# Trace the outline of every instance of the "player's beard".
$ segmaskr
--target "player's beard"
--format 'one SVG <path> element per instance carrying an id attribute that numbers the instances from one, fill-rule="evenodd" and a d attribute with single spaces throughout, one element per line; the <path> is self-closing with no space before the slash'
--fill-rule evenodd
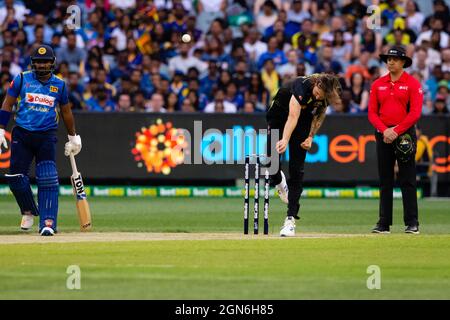
<path id="1" fill-rule="evenodd" d="M 53 64 L 48 68 L 45 67 L 41 68 L 37 68 L 37 66 L 36 65 L 32 65 L 32 69 L 36 76 L 40 79 L 45 78 L 52 74 L 52 73 L 54 69 L 54 64 Z"/>

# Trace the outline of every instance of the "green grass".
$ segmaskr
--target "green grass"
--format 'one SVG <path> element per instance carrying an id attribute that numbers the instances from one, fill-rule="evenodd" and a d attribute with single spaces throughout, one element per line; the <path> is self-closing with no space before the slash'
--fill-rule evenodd
<path id="1" fill-rule="evenodd" d="M 0 299 L 219 299 L 450 299 L 450 200 L 421 200 L 419 204 L 422 235 L 416 236 L 403 234 L 401 202 L 396 201 L 393 235 L 313 239 L 304 238 L 286 239 L 266 239 L 262 236 L 252 240 L 149 241 L 31 244 L 0 244 Z M 95 232 L 242 232 L 242 201 L 238 199 L 161 199 L 90 198 Z M 302 203 L 302 219 L 298 222 L 297 233 L 342 233 L 367 234 L 377 219 L 378 200 L 313 200 L 305 199 Z M 19 218 L 17 207 L 12 197 L 0 197 L 0 235 L 17 234 Z M 73 199 L 62 197 L 59 230 L 63 233 L 79 231 Z M 277 234 L 283 221 L 285 209 L 278 199 L 271 201 L 270 221 L 272 233 Z M 80 265 L 82 290 L 67 290 L 66 285 L 68 265 Z M 369 290 L 366 286 L 368 265 L 378 265 L 381 269 L 381 290 Z"/>

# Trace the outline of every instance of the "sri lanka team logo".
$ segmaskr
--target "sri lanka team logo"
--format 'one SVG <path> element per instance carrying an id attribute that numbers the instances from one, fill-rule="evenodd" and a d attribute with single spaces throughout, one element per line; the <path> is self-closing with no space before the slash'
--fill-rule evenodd
<path id="1" fill-rule="evenodd" d="M 169 175 L 174 167 L 183 163 L 184 159 L 183 149 L 186 147 L 187 143 L 181 129 L 174 128 L 171 122 L 164 123 L 161 119 L 157 119 L 154 124 L 152 124 L 147 127 L 143 127 L 140 131 L 136 132 L 136 139 L 134 148 L 131 150 L 138 167 L 140 168 L 145 166 L 147 172 L 159 174 Z"/>

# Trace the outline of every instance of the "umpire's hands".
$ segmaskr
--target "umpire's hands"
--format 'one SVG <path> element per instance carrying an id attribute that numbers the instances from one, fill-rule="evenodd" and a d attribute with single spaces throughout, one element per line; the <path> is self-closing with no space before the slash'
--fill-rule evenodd
<path id="1" fill-rule="evenodd" d="M 82 147 L 81 138 L 79 135 L 75 135 L 75 136 L 68 135 L 68 137 L 69 141 L 65 144 L 65 156 L 69 156 L 71 154 L 76 155 L 80 152 Z"/>
<path id="2" fill-rule="evenodd" d="M 280 154 L 285 152 L 288 144 L 288 141 L 286 139 L 282 139 L 278 141 L 276 145 L 276 149 L 279 154 L 280 152 Z"/>
<path id="3" fill-rule="evenodd" d="M 398 136 L 398 135 L 394 130 L 395 127 L 394 127 L 386 129 L 383 133 L 383 140 L 384 142 L 389 144 L 393 142 Z"/>
<path id="4" fill-rule="evenodd" d="M 301 147 L 306 150 L 307 150 L 307 151 L 311 149 L 312 145 L 313 139 L 312 137 L 308 137 L 308 138 L 304 140 L 301 144 Z"/>
<path id="5" fill-rule="evenodd" d="M 1 128 L 0 129 L 0 155 L 2 152 L 2 145 L 6 150 L 8 147 L 7 142 L 5 136 L 5 130 Z"/>

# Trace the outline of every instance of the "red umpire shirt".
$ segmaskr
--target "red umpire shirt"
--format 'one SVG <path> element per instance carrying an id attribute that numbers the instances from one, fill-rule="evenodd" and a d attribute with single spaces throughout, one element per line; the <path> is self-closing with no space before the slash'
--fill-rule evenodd
<path id="1" fill-rule="evenodd" d="M 372 85 L 370 93 L 368 112 L 368 118 L 372 125 L 382 134 L 388 128 L 395 126 L 394 130 L 398 135 L 402 134 L 415 124 L 421 116 L 423 100 L 423 93 L 420 82 L 403 70 L 401 77 L 395 82 L 391 81 L 390 73 L 377 79 Z"/>

